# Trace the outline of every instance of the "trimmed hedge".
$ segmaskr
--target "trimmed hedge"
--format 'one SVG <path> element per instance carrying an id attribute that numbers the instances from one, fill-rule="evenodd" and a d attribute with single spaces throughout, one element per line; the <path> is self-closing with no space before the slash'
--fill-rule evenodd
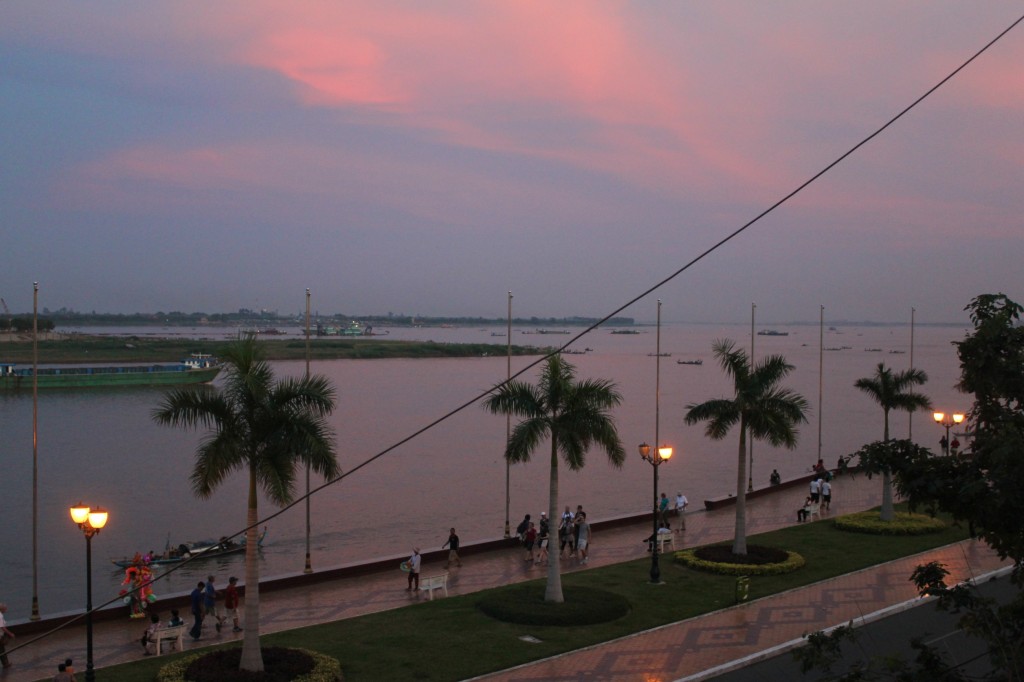
<path id="1" fill-rule="evenodd" d="M 674 561 L 695 570 L 723 575 L 748 576 L 762 576 L 779 575 L 795 571 L 804 566 L 806 562 L 803 556 L 795 552 L 782 550 L 786 556 L 785 561 L 773 563 L 729 563 L 704 560 L 697 556 L 698 548 L 676 552 L 674 556 Z"/>
<path id="2" fill-rule="evenodd" d="M 878 511 L 867 511 L 838 517 L 834 521 L 835 527 L 844 531 L 884 535 L 919 535 L 939 532 L 946 528 L 947 524 L 941 519 L 925 515 L 906 512 L 896 512 L 893 521 L 883 522 Z"/>
<path id="3" fill-rule="evenodd" d="M 157 682 L 203 682 L 207 680 L 221 682 L 247 681 L 336 682 L 343 680 L 340 662 L 332 657 L 307 649 L 275 647 L 262 647 L 265 669 L 262 674 L 238 670 L 241 653 L 240 646 L 226 649 L 214 650 L 183 657 L 161 668 L 157 676 Z"/>
<path id="4" fill-rule="evenodd" d="M 578 626 L 609 622 L 627 615 L 631 609 L 631 604 L 624 596 L 603 590 L 583 586 L 563 585 L 564 603 L 544 602 L 545 583 L 532 582 L 485 592 L 477 602 L 476 607 L 489 617 L 505 622 L 529 625 L 554 626 Z"/>

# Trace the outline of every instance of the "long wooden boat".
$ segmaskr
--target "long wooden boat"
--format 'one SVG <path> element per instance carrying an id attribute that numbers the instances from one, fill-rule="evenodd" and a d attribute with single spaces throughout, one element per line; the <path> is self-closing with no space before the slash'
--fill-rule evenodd
<path id="1" fill-rule="evenodd" d="M 125 568 L 142 563 L 149 565 L 167 565 L 179 563 L 192 558 L 205 559 L 219 557 L 244 552 L 246 545 L 244 537 L 241 542 L 222 541 L 218 542 L 210 541 L 201 542 L 190 545 L 181 544 L 176 548 L 167 550 L 164 554 L 152 558 L 148 561 L 144 560 L 140 553 L 131 558 L 111 559 L 112 563 L 121 568 Z M 258 539 L 258 546 L 262 546 L 267 531 L 265 527 Z"/>
<path id="2" fill-rule="evenodd" d="M 38 368 L 35 373 L 37 388 L 71 388 L 194 384 L 212 382 L 221 370 L 220 362 L 210 354 L 196 353 L 176 364 L 160 365 L 75 366 Z M 32 389 L 34 371 L 31 367 L 21 368 L 12 363 L 0 363 L 0 389 Z"/>

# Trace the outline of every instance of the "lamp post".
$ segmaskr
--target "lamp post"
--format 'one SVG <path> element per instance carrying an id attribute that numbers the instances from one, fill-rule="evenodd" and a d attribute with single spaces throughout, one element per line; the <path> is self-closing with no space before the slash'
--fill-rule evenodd
<path id="1" fill-rule="evenodd" d="M 959 413 L 954 413 L 950 415 L 940 412 L 934 412 L 933 417 L 937 424 L 945 428 L 945 446 L 946 452 L 948 455 L 950 444 L 950 429 L 953 425 L 962 423 L 966 415 Z"/>
<path id="2" fill-rule="evenodd" d="M 86 576 L 87 592 L 86 615 L 87 641 L 87 662 L 85 676 L 86 682 L 91 682 L 95 680 L 93 656 L 93 629 L 92 606 L 91 565 L 91 545 L 92 537 L 100 532 L 108 520 L 108 513 L 100 508 L 92 509 L 80 502 L 69 509 L 72 520 L 76 523 L 83 532 L 86 539 Z"/>
<path id="3" fill-rule="evenodd" d="M 661 543 L 656 540 L 659 528 L 658 487 L 658 471 L 661 464 L 671 458 L 673 451 L 671 447 L 663 445 L 659 447 L 653 452 L 651 447 L 645 442 L 638 446 L 640 456 L 646 461 L 653 466 L 654 497 L 653 510 L 653 535 L 652 562 L 650 572 L 651 584 L 660 584 L 659 549 Z"/>

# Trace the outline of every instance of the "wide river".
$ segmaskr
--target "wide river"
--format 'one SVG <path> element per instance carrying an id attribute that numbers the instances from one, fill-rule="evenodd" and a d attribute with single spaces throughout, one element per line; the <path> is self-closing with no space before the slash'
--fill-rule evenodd
<path id="1" fill-rule="evenodd" d="M 39 595 L 41 613 L 48 615 L 82 608 L 85 592 L 83 535 L 69 519 L 68 506 L 79 501 L 109 510 L 109 525 L 93 540 L 94 604 L 116 597 L 123 574 L 106 559 L 190 541 L 232 535 L 245 526 L 247 476 L 235 474 L 208 501 L 195 498 L 188 482 L 201 434 L 157 426 L 150 417 L 165 389 L 41 390 L 38 403 Z M 312 497 L 313 569 L 408 553 L 413 545 L 438 549 L 454 525 L 465 543 L 502 536 L 505 522 L 505 418 L 487 413 L 476 403 Z M 493 356 L 466 359 L 314 361 L 311 371 L 326 375 L 338 390 L 337 408 L 331 418 L 340 464 L 346 472 L 506 378 L 506 362 L 504 328 L 394 328 L 388 338 L 495 343 Z M 819 328 L 780 327 L 788 336 L 756 336 L 755 357 L 777 352 L 797 367 L 785 384 L 805 395 L 813 408 L 794 452 L 757 443 L 753 451 L 754 484 L 764 486 L 773 467 L 786 479 L 806 472 L 820 455 L 829 463 L 882 436 L 882 409 L 853 386 L 856 379 L 872 375 L 879 361 L 900 370 L 910 366 L 910 327 L 843 327 L 825 332 L 824 373 L 819 380 Z M 560 470 L 560 504 L 583 504 L 594 519 L 647 510 L 652 491 L 652 469 L 637 456 L 636 445 L 655 440 L 655 327 L 628 336 L 597 330 L 576 343 L 593 351 L 568 357 L 581 376 L 614 380 L 625 400 L 614 415 L 629 458 L 616 470 L 599 450 L 590 453 L 583 471 Z M 660 468 L 661 490 L 671 495 L 683 490 L 697 510 L 703 499 L 734 491 L 738 432 L 717 443 L 704 436 L 702 426 L 685 426 L 682 417 L 687 404 L 730 395 L 730 384 L 709 351 L 714 338 L 732 338 L 749 350 L 750 326 L 664 324 L 661 335 L 660 382 L 660 439 L 675 448 L 675 456 Z M 26 619 L 32 605 L 32 393 L 1 392 L 0 399 L 0 449 L 3 464 L 0 482 L 0 600 L 9 603 L 8 620 Z M 923 390 L 941 411 L 967 410 L 971 401 L 954 388 L 960 371 L 952 341 L 964 338 L 965 328 L 917 326 L 914 336 L 914 364 L 930 376 Z M 269 522 L 260 575 L 267 577 L 301 572 L 305 560 L 305 505 L 301 503 Z M 530 463 L 511 467 L 511 524 L 547 509 L 547 449 L 543 445 Z M 239 555 L 193 564 L 155 585 L 157 595 L 185 591 L 212 570 L 225 585 L 229 574 L 243 576 L 243 557 Z M 910 422 L 905 413 L 891 416 L 892 433 L 937 448 L 942 429 L 921 412 Z M 513 344 L 560 345 L 570 336 L 527 334 L 534 329 L 513 327 Z M 139 333 L 227 338 L 236 331 L 201 329 L 131 331 Z M 304 361 L 274 362 L 279 376 L 302 376 Z M 513 357 L 513 373 L 537 358 Z M 261 499 L 261 518 L 279 510 Z M 703 366 L 678 365 L 679 360 L 703 359 Z M 536 381 L 536 367 L 522 378 Z"/>

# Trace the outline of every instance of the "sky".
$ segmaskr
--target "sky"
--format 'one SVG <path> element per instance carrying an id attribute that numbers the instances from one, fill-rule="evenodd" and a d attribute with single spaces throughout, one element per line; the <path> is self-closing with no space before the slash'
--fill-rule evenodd
<path id="1" fill-rule="evenodd" d="M 1008 1 L 722 2 L 490 1 L 115 1 L 71 2 L 8 0 L 0 5 L 0 296 L 15 313 L 32 311 L 32 282 L 40 282 L 39 308 L 108 312 L 225 312 L 245 308 L 302 313 L 309 287 L 315 312 L 505 317 L 510 290 L 516 316 L 605 316 L 666 278 L 812 177 L 932 87 L 1021 16 L 1021 4 Z M 1024 302 L 1021 267 L 1024 256 L 1024 25 L 1020 25 L 906 116 L 772 213 L 621 314 L 652 320 L 660 297 L 665 321 L 744 322 L 756 302 L 758 321 L 817 320 L 822 304 L 829 320 L 909 321 L 913 307 L 918 323 L 965 321 L 964 307 L 977 294 L 1001 292 Z"/>

